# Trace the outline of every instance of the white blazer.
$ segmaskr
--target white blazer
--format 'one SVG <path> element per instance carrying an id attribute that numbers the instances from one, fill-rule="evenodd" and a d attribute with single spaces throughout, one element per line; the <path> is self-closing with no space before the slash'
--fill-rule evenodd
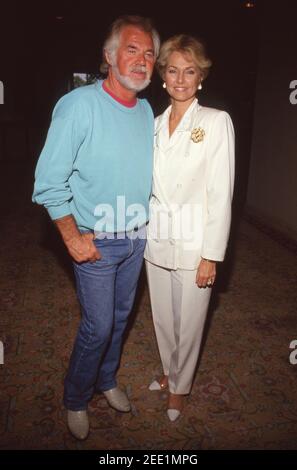
<path id="1" fill-rule="evenodd" d="M 234 182 L 234 130 L 230 116 L 226 112 L 211 108 L 200 106 L 196 98 L 186 112 L 173 134 L 169 137 L 169 118 L 171 106 L 166 109 L 164 113 L 155 119 L 155 141 L 153 185 L 150 206 L 150 221 L 148 227 L 148 239 L 145 252 L 145 259 L 157 265 L 172 269 L 197 269 L 201 257 L 217 261 L 223 261 L 229 236 L 231 217 L 231 206 Z"/>

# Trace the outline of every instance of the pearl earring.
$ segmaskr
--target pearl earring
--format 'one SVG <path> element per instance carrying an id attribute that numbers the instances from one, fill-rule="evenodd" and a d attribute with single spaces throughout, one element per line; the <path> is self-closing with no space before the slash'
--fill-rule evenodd
<path id="1" fill-rule="evenodd" d="M 198 87 L 198 90 L 201 90 L 202 88 L 202 83 L 201 81 Z"/>
<path id="2" fill-rule="evenodd" d="M 166 83 L 164 82 L 162 86 L 163 86 L 164 89 L 166 89 Z"/>

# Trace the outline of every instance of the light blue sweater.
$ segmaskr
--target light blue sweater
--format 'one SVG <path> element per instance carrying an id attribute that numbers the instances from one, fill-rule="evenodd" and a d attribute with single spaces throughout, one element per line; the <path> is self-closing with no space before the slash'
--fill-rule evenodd
<path id="1" fill-rule="evenodd" d="M 79 228 L 110 232 L 130 230 L 136 226 L 144 224 L 148 219 L 148 203 L 151 190 L 153 151 L 153 136 L 154 122 L 152 110 L 146 100 L 138 99 L 135 107 L 129 108 L 119 103 L 102 88 L 102 80 L 94 84 L 76 89 L 62 97 L 55 106 L 47 138 L 36 168 L 33 202 L 44 205 L 53 220 L 71 214 L 73 215 Z"/>

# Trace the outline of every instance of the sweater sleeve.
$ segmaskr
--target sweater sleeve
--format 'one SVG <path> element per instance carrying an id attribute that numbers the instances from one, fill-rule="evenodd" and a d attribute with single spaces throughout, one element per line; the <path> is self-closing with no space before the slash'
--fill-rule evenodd
<path id="1" fill-rule="evenodd" d="M 212 127 L 207 159 L 206 183 L 207 199 L 207 218 L 203 236 L 203 242 L 201 254 L 203 258 L 219 261 L 223 261 L 228 241 L 231 221 L 231 207 L 234 183 L 234 131 L 231 119 L 228 113 L 221 111 L 215 118 Z"/>
<path id="2" fill-rule="evenodd" d="M 39 158 L 35 173 L 35 182 L 32 201 L 44 206 L 53 220 L 71 214 L 69 203 L 72 198 L 72 193 L 69 184 L 69 178 L 73 171 L 73 165 L 79 149 L 85 137 L 86 132 L 82 112 L 82 105 L 77 96 L 70 93 L 61 98 L 56 105 L 53 112 L 52 119 L 45 144 Z"/>

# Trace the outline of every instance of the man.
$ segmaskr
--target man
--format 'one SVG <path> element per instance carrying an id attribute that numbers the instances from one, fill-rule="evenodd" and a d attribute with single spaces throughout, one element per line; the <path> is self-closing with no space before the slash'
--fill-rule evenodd
<path id="1" fill-rule="evenodd" d="M 81 305 L 82 317 L 65 380 L 64 397 L 69 429 L 76 438 L 85 440 L 89 431 L 87 405 L 95 390 L 103 392 L 109 404 L 114 408 L 123 412 L 131 411 L 127 395 L 117 387 L 116 373 L 119 363 L 123 335 L 133 303 L 145 245 L 145 226 L 148 219 L 148 202 L 151 189 L 153 146 L 153 114 L 146 100 L 136 98 L 136 94 L 149 84 L 160 43 L 158 35 L 147 18 L 127 16 L 116 19 L 104 44 L 104 61 L 100 71 L 107 71 L 107 78 L 92 85 L 77 89 L 62 97 L 56 105 L 46 142 L 37 165 L 33 201 L 45 206 L 54 221 L 73 260 L 78 296 Z"/>

